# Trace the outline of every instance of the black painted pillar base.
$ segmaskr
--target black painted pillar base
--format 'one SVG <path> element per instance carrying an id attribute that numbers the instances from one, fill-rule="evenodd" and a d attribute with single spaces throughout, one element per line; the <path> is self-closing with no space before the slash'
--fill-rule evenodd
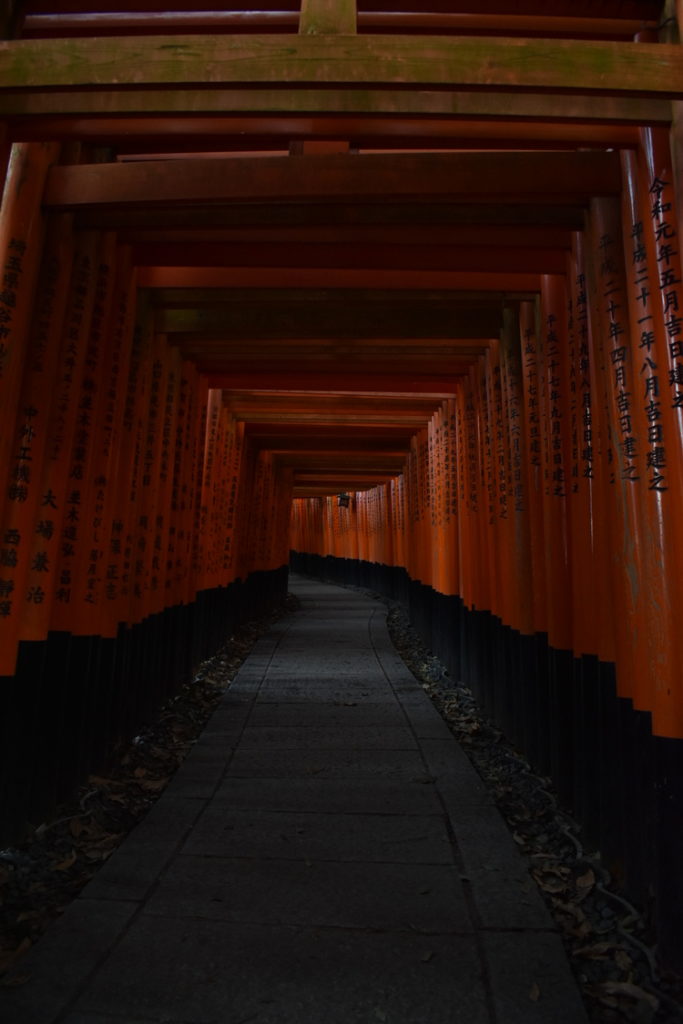
<path id="1" fill-rule="evenodd" d="M 192 605 L 171 607 L 131 627 L 120 626 L 116 637 L 76 636 L 64 632 L 50 633 L 44 642 L 20 643 L 16 675 L 0 681 L 0 846 L 18 842 L 50 815 L 58 803 L 68 797 L 89 773 L 106 766 L 116 745 L 131 738 L 154 717 L 167 698 L 191 678 L 193 670 L 228 638 L 236 624 L 262 615 L 285 600 L 289 568 L 285 566 L 271 572 L 256 573 L 245 582 L 200 593 Z"/>

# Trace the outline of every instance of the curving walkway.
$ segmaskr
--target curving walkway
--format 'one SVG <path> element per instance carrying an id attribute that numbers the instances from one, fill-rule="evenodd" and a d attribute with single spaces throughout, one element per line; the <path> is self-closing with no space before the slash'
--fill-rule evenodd
<path id="1" fill-rule="evenodd" d="M 511 837 L 472 766 L 389 641 L 384 605 L 351 591 L 295 577 L 290 587 L 302 600 L 301 612 L 276 626 L 257 643 L 195 747 L 155 807 L 22 964 L 32 981 L 0 996 L 0 1019 L 10 1024 L 400 1024 L 586 1024 L 587 1020 L 558 936 Z"/>

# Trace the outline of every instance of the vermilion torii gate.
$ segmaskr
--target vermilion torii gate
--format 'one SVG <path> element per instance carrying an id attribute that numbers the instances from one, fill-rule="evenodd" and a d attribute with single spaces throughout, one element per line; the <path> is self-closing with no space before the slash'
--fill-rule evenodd
<path id="1" fill-rule="evenodd" d="M 548 773 L 634 898 L 655 915 L 665 958 L 680 967 L 683 696 L 681 684 L 683 292 L 679 246 L 683 77 L 675 3 L 641 0 L 542 4 L 538 2 L 430 3 L 305 0 L 243 10 L 225 2 L 199 15 L 179 4 L 26 1 L 2 6 L 0 109 L 6 179 L 0 226 L 0 459 L 4 491 L 0 543 L 0 636 L 4 833 L 9 841 L 50 809 L 212 651 L 232 622 L 266 607 L 284 593 L 290 548 L 298 565 L 402 596 L 426 639 L 539 767 Z"/>

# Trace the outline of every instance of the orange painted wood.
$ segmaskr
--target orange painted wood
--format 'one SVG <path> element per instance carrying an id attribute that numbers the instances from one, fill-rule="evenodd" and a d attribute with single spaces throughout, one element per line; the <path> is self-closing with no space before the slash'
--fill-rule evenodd
<path id="1" fill-rule="evenodd" d="M 659 365 L 655 352 L 664 348 L 649 334 L 654 322 L 653 311 L 659 280 L 656 267 L 650 262 L 645 237 L 643 213 L 650 214 L 650 199 L 642 195 L 636 153 L 622 154 L 624 173 L 624 193 L 621 206 L 626 284 L 630 331 L 626 341 L 630 372 L 634 385 L 632 409 L 633 433 L 638 440 L 635 456 L 640 477 L 629 522 L 628 551 L 624 560 L 628 568 L 634 604 L 632 634 L 637 637 L 632 654 L 634 665 L 634 706 L 648 711 L 653 709 L 657 687 L 672 685 L 669 663 L 671 643 L 677 644 L 677 630 L 674 626 L 676 581 L 663 569 L 676 547 L 675 526 L 671 519 L 672 503 L 666 500 L 668 492 L 667 451 L 666 439 L 671 437 L 673 425 L 669 417 L 650 418 L 664 409 L 658 403 L 660 386 Z M 634 571 L 648 582 L 647 587 L 633 589 L 632 582 Z"/>
<path id="2" fill-rule="evenodd" d="M 591 345 L 591 331 L 584 234 L 577 232 L 571 257 L 568 262 L 567 283 L 569 302 L 567 317 L 568 348 L 565 369 L 570 398 L 569 411 L 570 449 L 568 467 L 571 494 L 569 524 L 570 534 L 573 650 L 576 656 L 597 655 L 599 648 L 598 637 L 600 614 L 594 570 L 596 529 L 595 514 L 597 498 L 596 489 L 603 485 L 595 478 L 600 472 L 597 400 L 591 380 L 591 360 L 595 360 L 597 354 Z"/>
<path id="3" fill-rule="evenodd" d="M 127 491 L 131 460 L 133 455 L 125 425 L 129 400 L 129 384 L 134 345 L 135 297 L 135 273 L 130 264 L 130 252 L 118 250 L 112 304 L 112 320 L 109 347 L 109 359 L 104 379 L 104 391 L 101 402 L 104 425 L 100 443 L 94 454 L 95 467 L 99 467 L 106 481 L 105 503 L 101 521 L 93 524 L 101 560 L 101 566 L 98 595 L 100 625 L 95 631 L 105 637 L 116 637 L 122 617 L 120 589 L 123 572 L 123 554 L 122 541 L 123 517 L 127 510 Z"/>
<path id="4" fill-rule="evenodd" d="M 273 243 L 261 244 L 249 242 L 238 244 L 215 242 L 209 239 L 202 242 L 134 243 L 135 260 L 138 266 L 257 267 L 272 267 L 285 263 L 288 267 L 307 269 L 323 266 L 332 269 L 353 269 L 359 267 L 384 271 L 393 270 L 408 270 L 416 266 L 422 271 L 455 272 L 506 272 L 524 273 L 561 272 L 564 267 L 564 255 L 559 249 L 472 245 L 467 248 L 441 243 L 436 237 L 432 243 L 421 247 L 415 244 L 404 245 L 400 242 L 385 245 L 366 243 L 361 246 L 345 242 L 317 243 Z"/>
<path id="5" fill-rule="evenodd" d="M 201 558 L 202 549 L 201 526 L 205 452 L 209 394 L 206 378 L 198 374 L 195 383 L 194 406 L 193 411 L 194 419 L 191 436 L 191 451 L 192 465 L 189 515 L 190 519 L 190 559 L 191 565 L 190 586 L 188 599 L 193 600 L 200 589 L 203 568 Z"/>
<path id="6" fill-rule="evenodd" d="M 502 400 L 502 424 L 497 429 L 497 436 L 501 429 L 504 437 L 499 438 L 499 464 L 502 469 L 501 458 L 505 460 L 506 486 L 505 500 L 500 502 L 502 524 L 505 528 L 504 553 L 508 560 L 507 601 L 504 621 L 523 634 L 533 633 L 533 609 L 530 524 L 530 499 L 528 485 L 528 448 L 526 443 L 522 353 L 519 316 L 511 311 L 502 334 L 500 351 Z"/>
<path id="7" fill-rule="evenodd" d="M 457 542 L 460 555 L 458 569 L 458 584 L 457 591 L 467 607 L 471 599 L 471 546 L 470 542 L 472 513 L 470 506 L 471 493 L 468 486 L 470 465 L 469 461 L 470 423 L 470 381 L 463 379 L 457 388 L 455 401 L 456 411 L 456 441 L 458 492 L 458 537 Z"/>
<path id="8" fill-rule="evenodd" d="M 153 366 L 155 356 L 152 323 L 148 306 L 143 302 L 137 302 L 134 340 L 124 418 L 125 449 L 128 454 L 125 477 L 118 492 L 120 506 L 121 542 L 123 557 L 120 594 L 121 600 L 121 622 L 129 626 L 142 622 L 145 614 L 145 554 L 149 540 L 149 522 L 143 510 L 143 482 Z"/>
<path id="9" fill-rule="evenodd" d="M 44 217 L 41 205 L 49 165 L 59 156 L 59 146 L 46 143 L 16 144 L 12 149 L 0 209 L 0 399 L 0 480 L 8 480 L 15 455 L 12 450 L 30 321 L 34 303 L 36 283 L 41 262 L 44 231 Z"/>
<path id="10" fill-rule="evenodd" d="M 27 580 L 27 599 L 22 617 L 21 639 L 43 641 L 54 624 L 56 605 L 69 604 L 73 598 L 74 578 L 66 572 L 63 576 L 59 570 L 61 559 L 71 557 L 79 538 L 80 516 L 79 481 L 72 478 L 72 449 L 79 425 L 80 405 L 87 348 L 87 336 L 95 295 L 96 268 L 100 250 L 100 237 L 95 232 L 76 235 L 65 316 L 60 326 L 60 354 L 54 382 L 48 429 L 49 443 L 41 477 L 41 506 L 46 526 L 37 531 L 31 542 L 31 567 Z M 70 623 L 63 624 L 60 615 L 60 625 L 67 629 Z"/>
<path id="11" fill-rule="evenodd" d="M 679 528 L 683 509 L 683 486 L 679 469 L 683 455 L 683 274 L 680 254 L 679 211 L 668 137 L 657 131 L 644 130 L 637 168 L 641 234 L 638 254 L 645 257 L 650 280 L 650 320 L 643 319 L 638 353 L 641 358 L 645 408 L 648 420 L 647 480 L 657 499 L 657 517 L 653 526 L 654 533 L 661 541 L 662 531 L 666 531 L 659 564 L 659 578 L 655 577 L 651 593 L 653 606 L 658 592 L 663 604 L 658 626 L 667 651 L 652 656 L 658 672 L 651 688 L 654 694 L 653 725 L 655 734 L 679 738 L 683 736 L 683 703 L 675 675 L 680 659 L 681 636 L 678 621 L 683 596 L 680 567 L 683 563 L 683 537 Z M 637 292 L 640 296 L 642 285 L 639 281 Z"/>
<path id="12" fill-rule="evenodd" d="M 169 538 L 169 554 L 173 605 L 187 604 L 191 598 L 191 556 L 192 498 L 194 491 L 192 445 L 193 438 L 195 393 L 197 374 L 191 364 L 184 362 L 181 367 L 173 458 L 173 477 L 170 506 L 172 522 Z"/>
<path id="13" fill-rule="evenodd" d="M 62 348 L 62 323 L 65 313 L 73 255 L 71 220 L 68 216 L 49 219 L 36 295 L 37 299 L 28 334 L 25 362 L 12 441 L 13 467 L 5 483 L 6 490 L 0 526 L 0 603 L 0 676 L 13 675 L 18 641 L 21 634 L 27 603 L 40 604 L 40 595 L 45 593 L 45 587 L 34 581 L 32 591 L 27 587 L 28 575 L 43 566 L 46 570 L 54 560 L 58 542 L 57 527 L 53 515 L 55 499 L 42 486 L 47 474 L 47 462 L 51 441 L 49 431 L 60 363 L 66 347 Z M 35 542 L 38 537 L 47 545 L 36 551 Z"/>
<path id="14" fill-rule="evenodd" d="M 459 272 L 410 270 L 367 270 L 312 268 L 289 270 L 285 267 L 271 268 L 223 268 L 169 267 L 160 266 L 141 268 L 139 286 L 151 288 L 226 287 L 365 288 L 426 290 L 440 288 L 458 290 L 535 292 L 539 287 L 539 275 L 513 272 L 490 274 L 463 271 Z"/>
<path id="15" fill-rule="evenodd" d="M 44 201 L 47 206 L 74 208 L 121 203 L 152 205 L 197 202 L 273 200 L 360 199 L 384 202 L 398 198 L 425 201 L 453 201 L 458 197 L 470 203 L 488 203 L 495 197 L 528 199 L 531 195 L 537 203 L 573 202 L 595 193 L 617 194 L 620 183 L 618 154 L 595 151 L 570 153 L 487 153 L 339 154 L 310 157 L 265 157 L 233 159 L 203 159 L 53 166 L 46 182 Z"/>
<path id="16" fill-rule="evenodd" d="M 152 610 L 160 612 L 176 603 L 176 595 L 173 588 L 172 563 L 172 532 L 176 526 L 172 503 L 174 468 L 175 442 L 179 412 L 182 363 L 179 353 L 175 349 L 167 348 L 163 355 L 166 372 L 166 389 L 160 417 L 161 435 L 158 459 L 159 481 L 155 515 L 155 541 L 151 567 L 152 601 Z"/>
<path id="17" fill-rule="evenodd" d="M 547 275 L 542 280 L 539 349 L 540 356 L 541 419 L 543 486 L 542 495 L 544 522 L 545 558 L 547 568 L 548 638 L 551 645 L 560 650 L 571 650 L 572 636 L 571 596 L 570 591 L 569 511 L 570 491 L 569 465 L 570 443 L 568 415 L 569 405 L 568 382 L 563 371 L 567 351 L 566 320 L 567 295 L 565 278 Z"/>
<path id="18" fill-rule="evenodd" d="M 246 11 L 174 12 L 99 12 L 27 14 L 23 20 L 21 38 L 44 38 L 61 36 L 159 34 L 170 28 L 178 32 L 253 32 L 257 29 L 270 34 L 276 31 L 294 32 L 298 25 L 297 13 L 288 11 Z M 358 11 L 357 18 L 359 31 L 368 32 L 415 32 L 473 34 L 490 34 L 553 37 L 630 39 L 643 28 L 644 19 L 613 18 L 609 17 L 533 16 L 503 14 L 389 11 Z"/>
<path id="19" fill-rule="evenodd" d="M 71 436 L 67 441 L 68 486 L 65 503 L 60 550 L 55 569 L 59 583 L 51 618 L 51 628 L 76 635 L 95 635 L 99 626 L 98 599 L 103 557 L 101 522 L 106 502 L 106 470 L 99 458 L 105 430 L 104 418 L 106 375 L 109 368 L 111 347 L 110 334 L 117 240 L 111 232 L 99 239 L 88 310 L 82 321 L 85 347 L 82 370 L 76 385 L 76 418 Z"/>
<path id="20" fill-rule="evenodd" d="M 547 565 L 545 555 L 545 521 L 543 511 L 544 477 L 543 440 L 542 374 L 539 311 L 537 304 L 523 301 L 520 305 L 520 340 L 522 360 L 524 403 L 524 428 L 523 443 L 526 457 L 527 489 L 529 505 L 529 533 L 532 610 L 532 620 L 534 632 L 546 632 L 548 627 L 546 598 L 547 592 Z"/>
<path id="21" fill-rule="evenodd" d="M 199 581 L 199 590 L 209 590 L 215 583 L 214 568 L 211 557 L 214 538 L 214 504 L 216 500 L 217 479 L 216 462 L 219 456 L 220 427 L 222 404 L 221 392 L 210 391 L 208 397 L 206 427 L 202 475 L 201 502 L 198 537 L 201 552 L 200 557 L 201 575 Z"/>
<path id="22" fill-rule="evenodd" d="M 643 439 L 636 434 L 637 384 L 629 360 L 630 331 L 619 204 L 596 200 L 591 205 L 587 257 L 588 261 L 595 371 L 596 419 L 600 449 L 600 490 L 596 511 L 595 582 L 598 600 L 600 655 L 616 662 L 618 693 L 638 701 L 637 684 L 631 650 L 633 625 L 637 620 L 636 590 L 628 584 L 635 567 L 637 536 L 637 491 L 640 481 L 640 470 L 636 456 Z"/>

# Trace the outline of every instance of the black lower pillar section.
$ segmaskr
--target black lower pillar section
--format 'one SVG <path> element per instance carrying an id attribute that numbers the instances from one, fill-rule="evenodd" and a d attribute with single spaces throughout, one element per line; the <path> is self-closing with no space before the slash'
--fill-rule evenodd
<path id="1" fill-rule="evenodd" d="M 16 674 L 0 681 L 0 846 L 17 842 L 49 816 L 58 802 L 67 798 L 88 774 L 105 766 L 117 745 L 132 738 L 157 712 L 168 696 L 190 680 L 199 662 L 211 656 L 230 635 L 236 624 L 262 616 L 284 602 L 287 593 L 288 567 L 253 574 L 246 580 L 199 594 L 192 605 L 169 608 L 131 627 L 121 627 L 115 637 L 75 636 L 65 633 L 51 633 L 45 642 L 20 643 Z"/>
<path id="2" fill-rule="evenodd" d="M 658 737 L 654 739 L 656 867 L 655 904 L 659 956 L 664 966 L 683 975 L 683 740 Z"/>
<path id="3" fill-rule="evenodd" d="M 600 790 L 596 783 L 600 770 L 601 731 L 600 712 L 600 666 L 597 657 L 585 656 L 575 661 L 574 681 L 576 693 L 572 711 L 573 715 L 574 756 L 573 761 L 574 774 L 571 810 L 582 823 L 589 843 L 597 849 L 600 837 Z"/>
<path id="4" fill-rule="evenodd" d="M 518 640 L 519 660 L 519 692 L 517 704 L 517 726 L 518 734 L 517 745 L 526 755 L 532 763 L 538 763 L 538 754 L 540 739 L 540 730 L 537 699 L 538 679 L 537 640 L 535 635 L 519 634 Z"/>
<path id="5" fill-rule="evenodd" d="M 571 807 L 573 797 L 574 769 L 574 724 L 573 706 L 577 699 L 574 672 L 574 659 L 571 651 L 550 648 L 549 653 L 549 694 L 548 725 L 551 746 L 550 755 L 550 772 L 564 806 Z"/>
<path id="6" fill-rule="evenodd" d="M 432 612 L 431 647 L 433 652 L 446 668 L 451 680 L 458 682 L 461 678 L 461 636 L 463 612 L 462 600 L 456 596 L 447 596 L 432 590 L 431 600 Z"/>
<path id="7" fill-rule="evenodd" d="M 622 883 L 625 875 L 623 856 L 623 805 L 622 792 L 623 786 L 622 769 L 625 752 L 628 748 L 624 746 L 625 732 L 623 726 L 623 717 L 628 716 L 632 709 L 628 701 L 620 708 L 620 700 L 617 695 L 615 666 L 601 662 L 599 677 L 600 696 L 599 715 L 599 728 L 600 744 L 597 783 L 600 796 L 600 826 L 599 845 L 605 863 L 617 882 Z"/>

